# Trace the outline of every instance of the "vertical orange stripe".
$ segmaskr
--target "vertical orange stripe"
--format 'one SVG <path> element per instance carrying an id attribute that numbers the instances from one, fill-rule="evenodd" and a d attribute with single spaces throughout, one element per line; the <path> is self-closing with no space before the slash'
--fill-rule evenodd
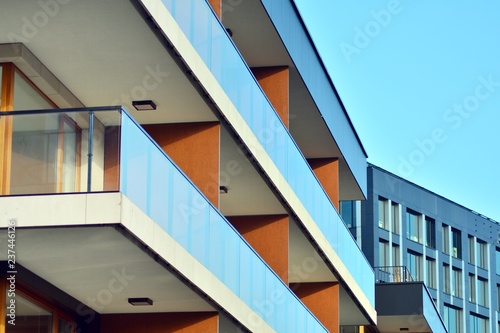
<path id="1" fill-rule="evenodd" d="M 5 333 L 6 329 L 6 281 L 6 277 L 2 275 L 2 279 L 0 282 L 0 333 Z"/>
<path id="2" fill-rule="evenodd" d="M 12 138 L 13 122 L 12 117 L 1 117 L 0 122 L 0 194 L 10 194 L 10 180 L 11 160 Z M 1 98 L 0 112 L 9 111 L 13 111 L 14 95 L 14 72 L 15 74 L 14 64 L 2 64 L 2 75 Z"/>

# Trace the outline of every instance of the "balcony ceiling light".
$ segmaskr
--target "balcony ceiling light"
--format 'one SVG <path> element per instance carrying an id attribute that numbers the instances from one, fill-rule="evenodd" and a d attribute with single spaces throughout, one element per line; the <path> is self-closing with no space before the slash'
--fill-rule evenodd
<path id="1" fill-rule="evenodd" d="M 148 306 L 153 305 L 153 301 L 150 299 L 146 297 L 142 297 L 144 298 L 129 298 L 128 301 L 131 305 L 136 306 Z"/>
<path id="2" fill-rule="evenodd" d="M 156 110 L 156 104 L 151 100 L 143 100 L 139 101 L 133 101 L 132 104 L 136 110 L 141 111 Z"/>

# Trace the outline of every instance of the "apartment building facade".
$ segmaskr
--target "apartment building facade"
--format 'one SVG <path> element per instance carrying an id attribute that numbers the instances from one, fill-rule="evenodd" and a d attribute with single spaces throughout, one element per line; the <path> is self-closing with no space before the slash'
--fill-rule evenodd
<path id="1" fill-rule="evenodd" d="M 466 333 L 489 333 L 500 332 L 499 320 L 500 300 L 500 245 L 499 241 L 500 225 L 494 221 L 382 169 L 370 164 L 367 170 L 368 184 L 368 199 L 364 202 L 342 202 L 343 216 L 375 271 L 377 283 L 384 284 L 393 282 L 416 281 L 424 282 L 449 332 Z M 408 272 L 411 277 L 406 277 L 400 272 Z"/>
<path id="2" fill-rule="evenodd" d="M 0 332 L 350 332 L 369 330 L 376 325 L 374 272 L 338 213 L 339 201 L 366 198 L 366 154 L 293 2 L 289 0 L 72 0 L 0 1 L 0 6 L 0 132 L 0 237 L 2 266 Z"/>

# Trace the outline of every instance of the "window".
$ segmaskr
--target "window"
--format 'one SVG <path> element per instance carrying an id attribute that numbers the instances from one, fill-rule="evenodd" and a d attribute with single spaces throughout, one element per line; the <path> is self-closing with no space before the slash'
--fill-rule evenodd
<path id="1" fill-rule="evenodd" d="M 497 311 L 500 311 L 500 286 L 498 283 L 497 286 Z"/>
<path id="2" fill-rule="evenodd" d="M 485 307 L 489 307 L 488 292 L 488 281 L 484 279 L 478 278 L 477 283 L 477 303 L 482 306 Z"/>
<path id="3" fill-rule="evenodd" d="M 471 274 L 469 274 L 469 302 L 476 303 L 476 280 L 475 275 Z"/>
<path id="4" fill-rule="evenodd" d="M 451 229 L 452 235 L 452 255 L 457 258 L 461 259 L 462 257 L 461 235 L 461 231 L 457 229 L 453 228 Z"/>
<path id="5" fill-rule="evenodd" d="M 487 318 L 483 318 L 473 314 L 471 314 L 469 319 L 470 327 L 469 333 L 489 333 L 489 325 L 488 320 Z"/>
<path id="6" fill-rule="evenodd" d="M 451 281 L 450 266 L 446 264 L 444 264 L 443 267 L 443 274 L 444 290 L 443 288 L 444 293 L 451 294 Z"/>
<path id="7" fill-rule="evenodd" d="M 474 236 L 469 235 L 468 238 L 468 262 L 472 264 L 475 264 L 475 240 Z"/>
<path id="8" fill-rule="evenodd" d="M 446 225 L 443 224 L 442 229 L 442 247 L 443 245 L 442 252 L 444 252 L 446 254 L 450 254 L 450 242 L 449 233 L 450 227 Z"/>
<path id="9" fill-rule="evenodd" d="M 478 239 L 477 241 L 478 257 L 478 266 L 484 269 L 488 269 L 488 250 L 487 243 L 483 241 Z"/>
<path id="10" fill-rule="evenodd" d="M 396 234 L 400 234 L 400 219 L 401 214 L 400 211 L 400 207 L 398 203 L 392 202 L 391 203 L 392 228 L 392 232 Z"/>
<path id="11" fill-rule="evenodd" d="M 463 294 L 462 277 L 462 273 L 461 269 L 453 268 L 452 273 L 453 271 L 453 286 L 452 295 L 459 298 L 463 298 Z"/>
<path id="12" fill-rule="evenodd" d="M 11 137 L 11 145 L 8 152 L 5 147 L 0 147 L 0 155 L 7 153 L 9 157 L 11 165 L 7 174 L 3 175 L 8 181 L 9 186 L 1 188 L 3 194 L 25 194 L 75 192 L 80 191 L 81 141 L 81 128 L 77 126 L 75 121 L 66 115 L 57 113 L 33 116 L 29 119 L 35 119 L 30 122 L 22 121 L 20 117 L 4 133 Z M 49 109 L 54 109 L 58 107 L 44 95 L 29 78 L 25 75 L 11 63 L 4 63 L 1 73 L 3 84 L 3 109 L 11 111 Z M 8 90 L 12 93 L 4 93 Z"/>
<path id="13" fill-rule="evenodd" d="M 496 274 L 499 275 L 500 275 L 500 249 L 496 248 L 495 254 L 496 258 L 495 257 L 496 261 Z"/>
<path id="14" fill-rule="evenodd" d="M 344 221 L 349 228 L 352 228 L 357 226 L 356 213 L 356 201 L 341 201 L 341 215 Z"/>
<path id="15" fill-rule="evenodd" d="M 412 252 L 408 252 L 407 255 L 407 266 L 414 281 L 423 281 L 422 270 L 422 256 L 418 254 Z"/>
<path id="16" fill-rule="evenodd" d="M 400 255 L 400 249 L 399 245 L 393 245 L 392 249 L 393 253 L 393 266 L 401 266 Z"/>
<path id="17" fill-rule="evenodd" d="M 435 242 L 436 244 L 436 238 L 435 221 L 434 219 L 427 217 L 425 218 L 426 224 L 426 245 L 427 247 L 435 249 L 436 247 Z"/>
<path id="18" fill-rule="evenodd" d="M 463 333 L 462 322 L 462 311 L 459 309 L 449 306 L 446 303 L 444 306 L 443 317 L 445 325 L 449 333 L 450 332 L 459 333 Z"/>
<path id="19" fill-rule="evenodd" d="M 16 308 L 15 326 L 7 324 L 5 328 L 5 333 L 22 332 L 58 333 L 72 333 L 76 332 L 76 323 L 68 316 L 53 305 L 40 301 L 25 293 L 24 291 L 16 290 L 15 300 Z M 5 301 L 9 302 L 9 298 L 7 294 L 4 294 Z"/>
<path id="20" fill-rule="evenodd" d="M 422 234 L 421 215 L 412 211 L 408 210 L 407 211 L 406 215 L 407 227 L 407 238 L 411 240 L 422 244 L 423 243 Z"/>
<path id="21" fill-rule="evenodd" d="M 436 262 L 434 259 L 428 258 L 426 259 L 427 269 L 427 286 L 430 288 L 437 289 L 436 276 Z"/>
<path id="22" fill-rule="evenodd" d="M 388 206 L 389 202 L 386 198 L 379 197 L 379 227 L 384 229 L 389 230 L 389 215 Z"/>
<path id="23" fill-rule="evenodd" d="M 383 267 L 388 266 L 392 266 L 390 265 L 390 261 L 389 254 L 390 254 L 389 249 L 389 243 L 386 241 L 381 239 L 380 241 L 379 239 L 379 266 Z"/>

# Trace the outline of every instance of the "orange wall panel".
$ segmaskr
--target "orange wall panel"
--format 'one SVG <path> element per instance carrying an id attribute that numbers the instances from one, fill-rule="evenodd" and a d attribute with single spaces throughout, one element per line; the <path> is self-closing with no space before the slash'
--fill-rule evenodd
<path id="1" fill-rule="evenodd" d="M 135 333 L 139 332 L 144 333 L 186 333 L 197 332 L 218 333 L 218 314 L 211 312 L 193 312 L 191 313 L 156 313 L 134 314 L 105 314 L 100 316 L 101 328 L 101 333 L 113 333 L 117 332 L 124 333 Z"/>
<path id="2" fill-rule="evenodd" d="M 221 18 L 222 4 L 222 0 L 209 0 L 209 2 L 212 8 L 216 14 L 219 18 L 219 19 Z"/>
<path id="3" fill-rule="evenodd" d="M 145 129 L 182 170 L 217 208 L 219 205 L 219 171 L 220 149 L 220 124 L 217 122 L 202 122 L 198 123 L 185 123 L 165 124 L 143 125 Z"/>
<path id="4" fill-rule="evenodd" d="M 252 68 L 252 72 L 257 79 L 261 87 L 287 128 L 289 128 L 289 70 L 287 66 L 277 66 L 273 67 L 260 67 Z"/>
<path id="5" fill-rule="evenodd" d="M 330 199 L 333 203 L 339 212 L 339 177 L 338 158 L 319 158 L 317 159 L 308 159 L 309 164 L 328 195 Z"/>
<path id="6" fill-rule="evenodd" d="M 301 300 L 309 309 L 322 323 L 331 333 L 339 333 L 339 284 L 332 282 L 313 282 L 311 283 L 294 283 L 290 284 L 290 287 Z"/>
<path id="7" fill-rule="evenodd" d="M 289 225 L 289 219 L 287 215 L 258 215 L 254 216 L 235 216 L 227 218 L 238 231 L 245 239 L 269 265 L 284 282 L 288 284 L 288 255 Z"/>

